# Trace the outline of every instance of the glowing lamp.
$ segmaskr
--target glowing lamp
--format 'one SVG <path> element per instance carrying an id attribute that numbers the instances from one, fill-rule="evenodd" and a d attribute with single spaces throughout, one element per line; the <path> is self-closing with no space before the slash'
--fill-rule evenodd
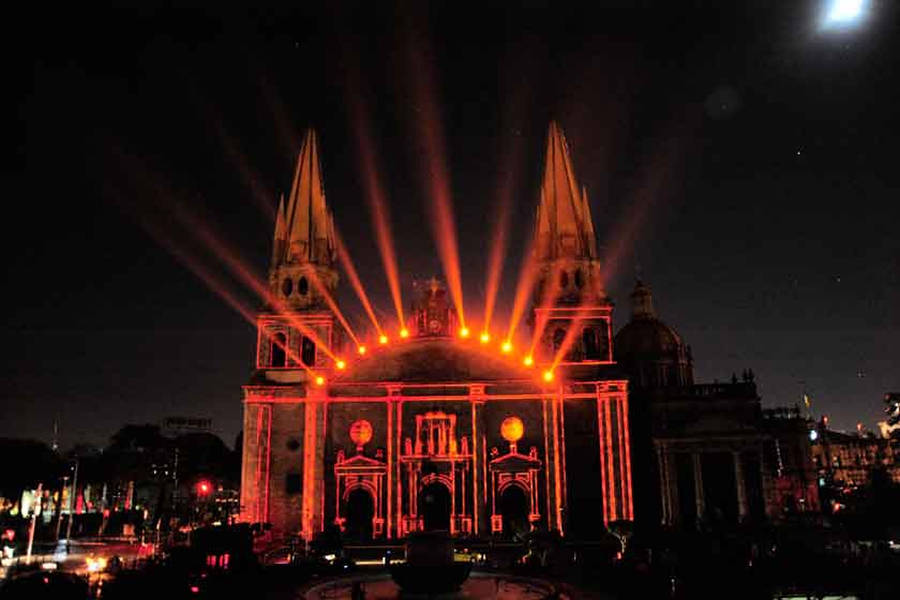
<path id="1" fill-rule="evenodd" d="M 549 382 L 553 381 L 554 377 L 554 374 L 552 370 L 545 370 L 542 376 L 545 382 Z"/>
<path id="2" fill-rule="evenodd" d="M 316 376 L 315 381 L 316 385 L 321 386 L 325 385 L 325 380 L 323 376 Z"/>
<path id="3" fill-rule="evenodd" d="M 529 355 L 523 358 L 523 364 L 527 367 L 531 367 L 533 364 L 533 357 Z"/>
<path id="4" fill-rule="evenodd" d="M 372 439 L 373 433 L 373 429 L 371 423 L 363 418 L 352 423 L 349 429 L 349 435 L 352 442 L 360 449 Z"/>
<path id="5" fill-rule="evenodd" d="M 480 335 L 480 341 L 483 345 L 484 344 L 488 343 L 490 340 L 490 336 L 488 332 L 482 332 Z"/>
<path id="6" fill-rule="evenodd" d="M 358 352 L 360 355 L 364 355 L 366 352 L 367 351 L 366 346 L 362 345 L 361 344 L 358 348 Z"/>
<path id="7" fill-rule="evenodd" d="M 384 345 L 388 343 L 388 338 L 387 336 L 382 334 L 379 338 L 379 343 L 383 345 Z"/>
<path id="8" fill-rule="evenodd" d="M 405 338 L 404 339 L 409 337 L 409 333 L 408 329 L 404 328 L 402 328 L 399 334 L 401 338 Z"/>
<path id="9" fill-rule="evenodd" d="M 503 420 L 501 424 L 500 431 L 501 435 L 506 442 L 514 443 L 518 441 L 523 437 L 524 431 L 524 426 L 522 420 L 515 416 L 510 416 Z"/>
<path id="10" fill-rule="evenodd" d="M 197 491 L 198 495 L 205 495 L 209 493 L 211 488 L 209 482 L 205 481 L 200 481 L 197 485 Z"/>
<path id="11" fill-rule="evenodd" d="M 509 354 L 512 350 L 512 345 L 510 341 L 505 341 L 502 345 L 501 348 L 501 352 Z"/>
<path id="12" fill-rule="evenodd" d="M 464 326 L 459 330 L 459 334 L 461 338 L 468 338 L 470 334 L 470 332 L 468 328 Z"/>
<path id="13" fill-rule="evenodd" d="M 338 359 L 335 364 L 335 365 L 338 370 L 342 370 L 346 368 L 346 363 L 343 359 Z"/>

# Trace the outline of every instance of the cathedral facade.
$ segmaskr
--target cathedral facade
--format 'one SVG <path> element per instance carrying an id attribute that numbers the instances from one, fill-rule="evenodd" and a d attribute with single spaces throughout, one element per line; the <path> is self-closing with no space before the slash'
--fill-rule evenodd
<path id="1" fill-rule="evenodd" d="M 612 304 L 604 292 L 594 230 L 586 192 L 577 184 L 563 131 L 550 124 L 532 244 L 535 275 L 530 324 L 538 335 L 533 356 L 513 358 L 506 347 L 484 343 L 461 328 L 445 289 L 436 279 L 419 285 L 403 336 L 383 333 L 365 345 L 345 334 L 333 300 L 338 282 L 336 241 L 332 214 L 325 198 L 315 132 L 307 132 L 287 201 L 278 206 L 267 305 L 258 318 L 256 362 L 251 380 L 243 387 L 242 521 L 270 524 L 275 536 L 300 536 L 308 540 L 332 524 L 357 539 L 396 539 L 421 529 L 444 529 L 457 536 L 505 535 L 537 529 L 587 536 L 609 522 L 633 519 L 628 379 L 620 374 L 612 357 Z M 556 355 L 557 361 L 549 376 L 541 376 Z"/>

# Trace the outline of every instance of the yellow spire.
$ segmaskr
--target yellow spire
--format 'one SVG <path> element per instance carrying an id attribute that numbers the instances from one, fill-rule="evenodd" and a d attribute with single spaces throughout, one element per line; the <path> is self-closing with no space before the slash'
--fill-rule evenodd
<path id="1" fill-rule="evenodd" d="M 551 259 L 563 257 L 576 258 L 596 258 L 596 246 L 592 223 L 586 197 L 580 193 L 564 133 L 554 120 L 549 126 L 545 156 L 545 160 L 537 227 L 537 255 L 539 259 Z"/>
<path id="2" fill-rule="evenodd" d="M 332 216 L 326 204 L 317 145 L 317 137 L 314 130 L 308 129 L 306 134 L 297 164 L 285 214 L 286 220 L 287 241 L 283 261 L 294 263 L 308 262 L 323 265 L 333 264 L 335 257 L 335 248 Z"/>

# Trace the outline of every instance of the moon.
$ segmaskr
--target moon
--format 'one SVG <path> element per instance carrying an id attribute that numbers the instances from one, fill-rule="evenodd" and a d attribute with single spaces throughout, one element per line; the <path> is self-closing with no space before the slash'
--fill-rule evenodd
<path id="1" fill-rule="evenodd" d="M 867 8 L 868 0 L 827 0 L 823 14 L 821 25 L 822 28 L 828 30 L 843 30 L 854 26 L 864 19 Z"/>

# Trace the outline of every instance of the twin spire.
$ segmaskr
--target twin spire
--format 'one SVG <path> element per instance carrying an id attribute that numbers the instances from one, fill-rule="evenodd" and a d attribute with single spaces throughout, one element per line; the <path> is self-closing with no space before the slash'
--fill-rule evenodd
<path id="1" fill-rule="evenodd" d="M 333 216 L 327 206 L 322 179 L 316 131 L 308 129 L 300 152 L 286 208 L 283 194 L 280 199 L 276 219 L 272 265 L 312 263 L 322 266 L 332 266 L 336 257 L 336 249 Z"/>
<path id="2" fill-rule="evenodd" d="M 558 124 L 554 120 L 550 124 L 546 146 L 544 172 L 540 192 L 540 201 L 536 215 L 535 248 L 536 258 L 542 261 L 563 258 L 586 259 L 597 259 L 597 247 L 595 233 L 585 187 L 580 189 L 575 176 L 565 136 Z"/>
<path id="3" fill-rule="evenodd" d="M 536 218 L 535 257 L 541 261 L 550 261 L 561 258 L 593 260 L 598 257 L 595 233 L 585 188 L 580 188 L 575 176 L 565 135 L 554 120 L 549 126 L 545 154 L 544 170 Z M 286 206 L 282 195 L 277 211 L 272 262 L 273 268 L 281 265 L 311 263 L 321 266 L 332 266 L 336 258 L 336 249 L 333 216 L 326 203 L 316 132 L 310 128 L 305 135 Z"/>

